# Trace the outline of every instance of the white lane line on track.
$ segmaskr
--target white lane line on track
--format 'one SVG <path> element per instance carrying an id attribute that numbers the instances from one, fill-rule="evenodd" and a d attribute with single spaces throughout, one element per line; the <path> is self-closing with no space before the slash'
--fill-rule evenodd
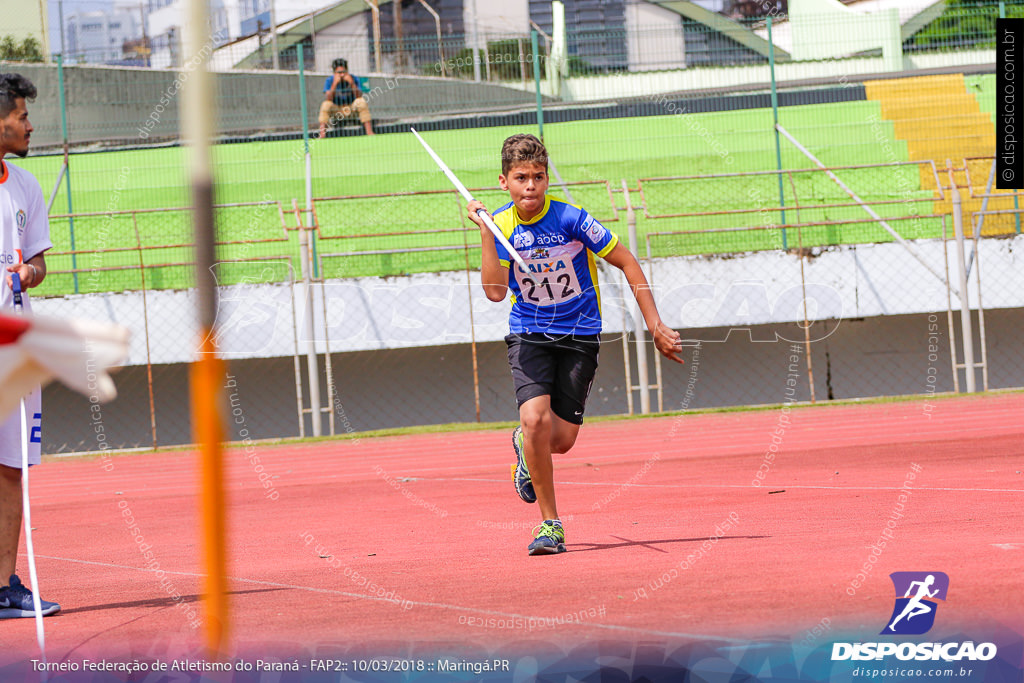
<path id="1" fill-rule="evenodd" d="M 650 636 L 663 636 L 697 640 L 718 640 L 733 643 L 747 643 L 747 640 L 717 635 L 654 630 L 611 624 L 602 624 L 590 622 L 574 621 L 573 624 L 585 627 Z M 390 600 L 380 597 L 343 591 L 237 577 L 228 577 L 227 580 L 242 583 L 348 597 L 358 599 L 396 604 L 394 600 Z M 407 601 L 416 606 L 455 611 L 468 612 L 512 619 L 532 620 L 541 624 L 561 617 L 537 617 L 450 604 L 421 601 Z M 37 558 L 151 573 L 155 570 L 132 566 L 70 558 L 42 555 L 36 554 Z M 207 575 L 191 572 L 185 572 L 162 569 L 165 573 L 200 579 Z"/>
<path id="2" fill-rule="evenodd" d="M 692 483 L 670 484 L 648 484 L 636 483 L 625 487 L 630 488 L 733 488 L 757 490 L 762 490 L 782 488 L 795 489 L 813 489 L 847 491 L 863 490 L 868 491 L 900 491 L 903 487 L 897 486 L 847 486 L 774 484 L 771 486 L 753 487 L 748 484 L 714 484 Z M 1024 489 L 961 488 L 945 487 L 930 487 L 916 486 L 914 491 L 961 492 L 983 492 L 1024 494 Z M 498 482 L 502 483 L 506 482 L 507 478 L 496 479 L 472 478 L 421 478 L 422 481 L 436 482 L 443 481 L 457 481 Z M 623 487 L 623 482 L 590 482 L 556 481 L 556 485 L 600 486 Z"/>
<path id="3" fill-rule="evenodd" d="M 123 486 L 118 488 L 118 492 L 110 490 L 102 491 L 79 491 L 78 495 L 99 496 L 135 496 L 166 492 L 172 492 L 178 495 L 196 495 L 194 487 L 182 485 L 149 487 L 143 490 L 134 491 Z M 901 491 L 901 486 L 846 486 L 778 484 L 771 487 L 759 487 L 763 489 L 772 488 L 849 491 Z M 633 483 L 626 488 L 663 488 L 756 489 L 748 484 L 709 484 L 703 483 L 653 484 Z M 1024 494 L 1024 489 L 971 488 L 959 487 L 914 487 L 919 491 L 982 493 L 1001 493 Z M 412 476 L 413 480 L 405 483 L 457 481 L 507 484 L 507 478 L 430 477 Z M 558 486 L 623 487 L 623 482 L 591 482 L 555 481 Z M 356 475 L 339 483 L 355 483 L 374 480 L 362 475 Z M 425 470 L 411 470 L 404 473 L 400 472 L 388 473 L 395 477 L 407 477 Z M 321 480 L 340 480 L 344 475 L 322 475 Z M 42 499 L 42 493 L 53 493 L 53 491 L 36 491 L 42 505 L 51 501 Z M 283 479 L 278 485 L 281 490 L 289 483 Z M 307 480 L 296 485 L 304 486 L 311 484 Z M 247 490 L 256 491 L 261 490 L 254 485 Z"/>

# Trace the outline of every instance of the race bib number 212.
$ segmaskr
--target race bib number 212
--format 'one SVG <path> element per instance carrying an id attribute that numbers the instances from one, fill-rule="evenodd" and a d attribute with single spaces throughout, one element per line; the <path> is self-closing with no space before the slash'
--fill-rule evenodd
<path id="1" fill-rule="evenodd" d="M 573 299 L 581 295 L 581 287 L 570 259 L 560 259 L 552 262 L 527 261 L 530 272 L 524 272 L 520 266 L 515 266 L 515 276 L 520 289 L 522 301 L 538 306 L 553 306 Z"/>

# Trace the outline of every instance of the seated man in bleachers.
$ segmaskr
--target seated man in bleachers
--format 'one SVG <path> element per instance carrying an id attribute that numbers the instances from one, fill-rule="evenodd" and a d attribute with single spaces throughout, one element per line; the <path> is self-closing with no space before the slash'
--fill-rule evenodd
<path id="1" fill-rule="evenodd" d="M 342 119 L 357 113 L 367 135 L 373 135 L 371 116 L 367 103 L 355 77 L 348 72 L 348 65 L 346 59 L 338 58 L 332 64 L 334 74 L 326 79 L 324 88 L 325 98 L 321 105 L 318 117 L 320 138 L 325 138 L 328 124 L 332 125 Z"/>

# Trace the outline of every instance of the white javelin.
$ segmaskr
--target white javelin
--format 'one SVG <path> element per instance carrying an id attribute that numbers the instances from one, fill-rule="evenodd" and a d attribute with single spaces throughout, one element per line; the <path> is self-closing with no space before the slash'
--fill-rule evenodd
<path id="1" fill-rule="evenodd" d="M 474 200 L 472 195 L 428 144 L 414 129 L 410 128 L 411 131 L 467 202 Z M 476 212 L 484 221 L 487 226 L 512 257 L 525 272 L 529 270 L 524 260 L 508 241 L 504 234 L 485 211 L 481 209 Z"/>

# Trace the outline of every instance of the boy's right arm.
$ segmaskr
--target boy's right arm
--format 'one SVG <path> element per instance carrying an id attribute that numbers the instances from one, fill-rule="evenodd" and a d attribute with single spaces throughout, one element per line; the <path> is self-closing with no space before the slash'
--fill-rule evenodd
<path id="1" fill-rule="evenodd" d="M 333 101 L 336 89 L 341 79 L 336 73 L 331 77 L 329 85 L 325 83 L 325 101 Z"/>
<path id="2" fill-rule="evenodd" d="M 490 301 L 500 302 L 505 298 L 508 288 L 508 267 L 502 266 L 497 253 L 494 236 L 483 220 L 477 215 L 477 211 L 481 209 L 486 210 L 482 202 L 475 200 L 468 203 L 468 210 L 469 218 L 481 229 L 481 280 L 485 294 Z"/>

